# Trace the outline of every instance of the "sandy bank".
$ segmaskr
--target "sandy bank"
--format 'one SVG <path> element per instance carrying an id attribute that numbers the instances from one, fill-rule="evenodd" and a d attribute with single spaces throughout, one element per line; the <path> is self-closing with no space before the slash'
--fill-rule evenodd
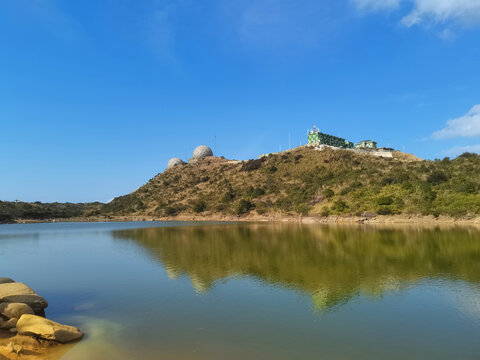
<path id="1" fill-rule="evenodd" d="M 471 226 L 480 227 L 480 216 L 474 216 L 458 218 L 444 216 L 400 215 L 392 215 L 384 216 L 380 215 L 372 216 L 330 216 L 326 217 L 316 216 L 297 216 L 275 215 L 268 215 L 264 216 L 258 215 L 237 216 L 229 215 L 206 214 L 202 215 L 183 215 L 170 217 L 134 216 L 116 216 L 84 217 L 64 219 L 57 219 L 36 221 L 19 219 L 15 223 L 40 223 L 63 222 L 119 222 L 142 221 L 214 221 L 237 222 L 267 222 L 317 224 L 353 224 L 376 225 L 410 225 L 433 226 Z"/>

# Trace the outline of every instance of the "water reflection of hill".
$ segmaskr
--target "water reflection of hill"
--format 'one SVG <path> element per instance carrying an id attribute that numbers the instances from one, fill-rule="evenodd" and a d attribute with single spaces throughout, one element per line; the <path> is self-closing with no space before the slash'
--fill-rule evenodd
<path id="1" fill-rule="evenodd" d="M 283 225 L 217 225 L 201 227 L 169 227 L 113 231 L 113 237 L 121 239 L 131 239 L 146 249 L 152 257 L 161 261 L 172 278 L 184 274 L 188 275 L 197 291 L 207 291 L 218 280 L 237 275 L 247 275 L 263 281 L 287 287 L 310 294 L 315 305 L 321 311 L 347 301 L 360 292 L 373 296 L 380 296 L 386 291 L 397 289 L 424 278 L 459 279 L 474 283 L 480 283 L 480 232 L 468 229 L 434 230 L 404 229 L 398 230 L 386 229 Z"/>

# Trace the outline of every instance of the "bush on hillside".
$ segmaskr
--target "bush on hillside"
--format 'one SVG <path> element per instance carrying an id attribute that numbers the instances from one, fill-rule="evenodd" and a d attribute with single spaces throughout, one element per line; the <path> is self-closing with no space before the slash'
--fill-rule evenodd
<path id="1" fill-rule="evenodd" d="M 241 199 L 237 204 L 235 208 L 235 212 L 237 215 L 241 215 L 249 213 L 255 206 L 251 201 L 245 199 Z"/>
<path id="2" fill-rule="evenodd" d="M 443 171 L 437 170 L 433 172 L 428 176 L 427 180 L 430 184 L 437 185 L 441 184 L 447 181 L 448 181 L 448 177 Z"/>
<path id="3" fill-rule="evenodd" d="M 258 170 L 266 160 L 266 159 L 262 157 L 263 158 L 249 160 L 242 165 L 241 170 L 241 171 L 245 171 L 249 172 L 251 171 Z"/>
<path id="4" fill-rule="evenodd" d="M 342 200 L 337 200 L 334 204 L 332 208 L 333 211 L 340 214 L 340 213 L 344 213 L 348 208 L 348 206 L 346 202 Z"/>
<path id="5" fill-rule="evenodd" d="M 196 213 L 201 213 L 205 211 L 207 207 L 206 203 L 202 200 L 197 200 L 199 201 L 194 202 L 193 207 L 193 211 Z"/>
<path id="6" fill-rule="evenodd" d="M 179 212 L 178 208 L 171 206 L 166 206 L 164 210 L 164 214 L 167 216 L 174 216 L 178 214 Z"/>
<path id="7" fill-rule="evenodd" d="M 335 193 L 332 189 L 328 188 L 329 189 L 324 190 L 322 194 L 327 198 L 332 198 L 335 194 Z"/>
<path id="8" fill-rule="evenodd" d="M 394 200 L 392 196 L 382 196 L 384 197 L 380 197 L 377 201 L 377 204 L 380 205 L 388 205 L 386 206 L 393 204 Z"/>
<path id="9" fill-rule="evenodd" d="M 305 204 L 298 204 L 295 210 L 297 213 L 306 216 L 304 215 L 308 215 L 308 214 L 311 209 L 311 207 Z"/>
<path id="10" fill-rule="evenodd" d="M 479 156 L 478 154 L 467 152 L 465 152 L 457 157 L 462 158 L 474 158 Z"/>

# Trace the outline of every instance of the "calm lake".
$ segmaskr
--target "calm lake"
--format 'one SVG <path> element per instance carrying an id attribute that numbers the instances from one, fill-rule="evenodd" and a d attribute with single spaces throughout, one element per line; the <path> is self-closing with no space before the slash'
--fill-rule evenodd
<path id="1" fill-rule="evenodd" d="M 85 340 L 73 346 L 60 358 L 68 360 L 102 359 L 322 359 L 423 359 L 480 359 L 480 231 L 468 228 L 438 229 L 351 227 L 308 225 L 171 223 L 80 223 L 0 225 L 0 274 L 27 284 L 48 300 L 47 317 L 60 322 L 78 326 L 87 333 Z"/>

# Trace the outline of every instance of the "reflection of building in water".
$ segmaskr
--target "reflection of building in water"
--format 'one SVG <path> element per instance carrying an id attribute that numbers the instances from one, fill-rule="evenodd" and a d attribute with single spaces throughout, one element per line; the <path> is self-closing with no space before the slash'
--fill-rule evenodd
<path id="1" fill-rule="evenodd" d="M 396 291 L 425 278 L 459 279 L 480 285 L 480 262 L 476 261 L 480 250 L 480 242 L 476 241 L 479 233 L 473 229 L 423 230 L 405 228 L 400 230 L 384 229 L 288 225 L 214 225 L 206 227 L 171 227 L 114 231 L 114 238 L 132 239 L 148 250 L 151 256 L 165 264 L 169 277 L 188 276 L 197 293 L 206 293 L 217 281 L 240 275 L 250 276 L 263 282 L 301 291 L 310 295 L 315 308 L 321 312 L 337 308 L 360 294 L 366 294 L 372 298 L 382 297 L 386 292 Z"/>

